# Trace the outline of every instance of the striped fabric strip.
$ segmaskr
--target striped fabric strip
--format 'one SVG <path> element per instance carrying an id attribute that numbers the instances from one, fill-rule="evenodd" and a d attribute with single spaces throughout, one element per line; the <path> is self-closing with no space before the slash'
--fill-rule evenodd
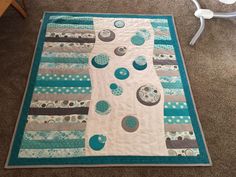
<path id="1" fill-rule="evenodd" d="M 183 140 L 167 140 L 166 142 L 167 148 L 172 149 L 188 148 L 198 148 L 198 145 L 196 140 L 185 139 Z"/>
<path id="2" fill-rule="evenodd" d="M 189 114 L 188 109 L 171 109 L 165 108 L 164 111 L 164 116 L 189 116 Z"/>
<path id="3" fill-rule="evenodd" d="M 68 148 L 58 149 L 54 149 L 48 148 L 50 149 L 20 149 L 19 156 L 21 158 L 56 158 L 63 158 L 76 157 L 85 156 L 85 153 L 84 148 Z"/>
<path id="4" fill-rule="evenodd" d="M 41 80 L 37 80 L 35 84 L 36 87 L 91 87 L 91 82 L 89 81 L 67 81 L 69 80 L 64 81 L 60 81 L 54 80 L 55 81 Z"/>
<path id="5" fill-rule="evenodd" d="M 158 22 L 152 21 L 154 22 L 151 22 L 152 27 L 155 28 L 162 27 L 166 27 L 168 30 L 169 28 L 168 22 Z"/>
<path id="6" fill-rule="evenodd" d="M 76 114 L 73 114 L 69 115 L 28 115 L 27 119 L 27 123 L 32 123 L 47 124 L 53 124 L 60 125 L 57 123 L 86 123 L 87 118 L 88 120 L 88 115 Z"/>
<path id="7" fill-rule="evenodd" d="M 163 82 L 160 84 L 164 87 L 162 88 L 175 89 L 183 89 L 182 84 L 183 83 L 167 83 Z"/>
<path id="8" fill-rule="evenodd" d="M 59 140 L 76 139 L 82 139 L 84 136 L 84 131 L 77 131 L 73 130 L 75 131 L 25 131 L 23 137 L 26 140 L 51 140 L 55 139 Z"/>
<path id="9" fill-rule="evenodd" d="M 86 57 L 70 58 L 60 57 L 41 57 L 40 63 L 41 62 L 56 63 L 71 63 L 88 64 L 88 58 Z"/>
<path id="10" fill-rule="evenodd" d="M 65 19 L 61 18 L 59 19 L 51 19 L 50 18 L 49 23 L 66 24 L 72 24 L 87 25 L 93 25 L 93 21 L 91 20 L 77 19 L 79 18 L 75 19 L 70 18 L 72 19 Z"/>
<path id="11" fill-rule="evenodd" d="M 87 107 L 79 107 L 75 108 L 30 108 L 28 114 L 29 115 L 62 115 L 79 114 L 88 114 L 88 112 L 89 108 Z"/>
<path id="12" fill-rule="evenodd" d="M 164 45 L 170 45 L 174 43 L 170 40 L 161 40 L 155 39 L 154 42 L 155 45 L 161 44 Z"/>
<path id="13" fill-rule="evenodd" d="M 83 25 L 75 24 L 59 24 L 53 23 L 49 23 L 48 22 L 47 27 L 52 28 L 52 27 L 55 28 L 71 28 L 82 29 L 86 29 L 93 30 L 94 29 L 93 25 L 85 25 L 81 24 Z"/>
<path id="14" fill-rule="evenodd" d="M 33 94 L 33 98 L 31 99 L 36 100 L 49 100 L 53 101 L 60 100 L 86 100 L 91 99 L 91 94 Z"/>
<path id="15" fill-rule="evenodd" d="M 160 76 L 179 76 L 180 75 L 178 71 L 170 71 L 160 70 L 156 70 L 157 75 Z"/>
<path id="16" fill-rule="evenodd" d="M 65 140 L 24 140 L 24 138 L 21 145 L 21 149 L 45 149 L 52 148 L 50 149 L 67 148 L 83 148 L 85 145 L 85 140 L 83 139 L 74 139 L 63 141 Z"/>
<path id="17" fill-rule="evenodd" d="M 182 89 L 173 89 L 165 88 L 164 90 L 164 94 L 167 95 L 176 95 L 174 96 L 179 95 L 184 95 L 184 90 Z"/>
<path id="18" fill-rule="evenodd" d="M 61 37 L 46 37 L 45 40 L 47 42 L 63 42 L 78 43 L 95 43 L 95 38 L 77 38 Z"/>
<path id="19" fill-rule="evenodd" d="M 164 101 L 167 102 L 186 102 L 186 99 L 184 95 L 164 95 Z"/>
<path id="20" fill-rule="evenodd" d="M 56 68 L 60 69 L 64 69 L 68 68 L 72 69 L 74 68 L 79 69 L 83 69 L 88 67 L 88 64 L 86 63 L 50 63 L 42 62 L 44 63 L 40 63 L 39 68 L 52 68 L 56 69 Z"/>
<path id="21" fill-rule="evenodd" d="M 195 136 L 194 132 L 190 131 L 184 131 L 180 132 L 166 132 L 166 140 L 181 140 L 185 139 L 196 140 L 196 136 Z"/>
<path id="22" fill-rule="evenodd" d="M 49 19 L 52 20 L 56 20 L 60 19 L 67 20 L 80 20 L 89 21 L 93 21 L 93 18 L 91 17 L 83 17 L 81 16 L 77 17 L 79 16 L 67 15 L 61 15 L 59 16 L 50 16 Z"/>
<path id="23" fill-rule="evenodd" d="M 155 65 L 177 65 L 177 61 L 175 60 L 154 60 L 153 63 Z"/>
<path id="24" fill-rule="evenodd" d="M 88 74 L 52 74 L 48 73 L 44 74 L 38 73 L 37 78 L 37 80 L 55 81 L 90 81 L 90 75 Z"/>
<path id="25" fill-rule="evenodd" d="M 199 149 L 197 148 L 184 148 L 180 149 L 169 149 L 168 152 L 169 156 L 198 156 L 199 154 Z"/>
<path id="26" fill-rule="evenodd" d="M 37 94 L 90 94 L 91 92 L 91 87 L 35 87 L 34 89 L 34 93 Z"/>
<path id="27" fill-rule="evenodd" d="M 90 103 L 90 100 L 58 100 L 54 101 L 48 100 L 36 100 L 38 101 L 32 100 L 30 106 L 31 108 L 35 107 L 33 108 L 65 108 L 82 107 L 89 107 Z"/>
<path id="28" fill-rule="evenodd" d="M 190 116 L 164 116 L 164 123 L 167 124 L 191 124 L 191 120 Z"/>
<path id="29" fill-rule="evenodd" d="M 91 52 L 94 46 L 94 43 L 83 43 L 85 44 L 79 43 L 68 43 L 48 42 L 44 42 L 43 52 L 63 52 L 63 53 L 67 52 L 71 52 L 86 53 L 86 54 Z M 62 46 L 64 47 L 61 47 Z"/>
<path id="30" fill-rule="evenodd" d="M 86 123 L 49 123 L 47 124 L 43 123 L 31 122 L 26 124 L 25 131 L 69 131 L 67 130 L 71 131 L 75 130 L 78 131 L 84 131 L 86 127 Z"/>
<path id="31" fill-rule="evenodd" d="M 95 31 L 92 29 L 85 29 L 69 28 L 61 28 L 47 27 L 47 32 L 52 33 L 52 32 L 59 33 L 70 33 L 75 34 L 79 33 L 83 34 L 88 33 L 95 34 Z"/>
<path id="32" fill-rule="evenodd" d="M 164 129 L 165 127 L 165 132 L 176 132 L 189 131 L 193 131 L 193 128 L 191 124 L 165 124 Z"/>
<path id="33" fill-rule="evenodd" d="M 89 72 L 88 67 L 84 67 L 86 68 L 39 68 L 39 69 L 38 73 L 43 74 L 87 74 Z"/>
<path id="34" fill-rule="evenodd" d="M 188 109 L 187 104 L 186 102 L 165 102 L 164 104 L 164 108 L 175 109 Z"/>

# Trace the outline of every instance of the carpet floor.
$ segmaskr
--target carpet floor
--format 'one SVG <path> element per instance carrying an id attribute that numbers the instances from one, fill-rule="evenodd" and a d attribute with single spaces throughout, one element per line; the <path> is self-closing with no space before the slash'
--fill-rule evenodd
<path id="1" fill-rule="evenodd" d="M 236 49 L 236 21 L 230 20 L 215 19 L 206 22 L 206 29 L 201 38 L 194 47 L 190 47 L 188 43 L 198 28 L 199 22 L 193 15 L 195 8 L 191 1 L 181 0 L 123 0 L 119 1 L 109 0 L 72 0 L 68 1 L 62 0 L 36 0 L 32 1 L 26 0 L 26 5 L 29 17 L 24 20 L 17 13 L 13 8 L 9 8 L 7 12 L 0 18 L 0 96 L 0 110 L 1 114 L 0 131 L 1 140 L 0 147 L 0 176 L 15 177 L 36 177 L 51 176 L 55 177 L 90 176 L 96 177 L 103 176 L 115 176 L 126 177 L 137 176 L 144 177 L 149 176 L 178 177 L 182 176 L 221 177 L 232 177 L 236 175 L 236 151 L 235 153 L 236 141 L 233 137 L 236 133 L 236 121 L 235 117 L 236 113 Z M 43 169 L 27 169 L 5 170 L 4 166 L 18 113 L 21 103 L 28 75 L 42 15 L 44 11 L 67 11 L 105 13 L 126 13 L 149 14 L 174 14 L 176 25 L 193 93 L 206 140 L 213 163 L 213 167 L 131 167 L 85 168 Z M 236 5 L 224 5 L 214 0 L 205 1 L 201 0 L 202 7 L 220 11 L 228 11 L 236 9 Z"/>

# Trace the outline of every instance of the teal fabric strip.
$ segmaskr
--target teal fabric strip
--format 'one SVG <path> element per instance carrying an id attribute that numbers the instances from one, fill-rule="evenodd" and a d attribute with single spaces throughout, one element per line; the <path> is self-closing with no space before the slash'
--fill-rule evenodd
<path id="1" fill-rule="evenodd" d="M 164 105 L 165 108 L 180 109 L 187 109 L 188 107 L 187 108 L 187 103 L 185 102 L 165 102 Z"/>
<path id="2" fill-rule="evenodd" d="M 182 88 L 182 83 L 167 83 L 163 82 L 160 84 L 164 87 L 162 88 L 175 89 L 182 89 L 183 87 Z"/>
<path id="3" fill-rule="evenodd" d="M 25 131 L 23 138 L 25 140 L 52 140 L 54 139 L 59 140 L 63 140 L 67 141 L 67 139 L 82 139 L 84 135 L 84 131 Z"/>
<path id="4" fill-rule="evenodd" d="M 90 81 L 90 75 L 88 74 L 47 74 L 49 73 L 45 74 L 40 74 L 40 72 L 37 76 L 37 81 L 41 80 L 52 81 L 72 81 L 70 80 L 75 81 Z"/>
<path id="5" fill-rule="evenodd" d="M 43 158 L 51 158 L 49 159 L 56 158 L 61 158 L 59 159 L 66 158 L 71 158 L 76 157 L 85 156 L 85 153 L 84 148 L 64 148 L 62 149 L 21 149 L 19 153 L 19 157 L 22 158 L 34 158 L 38 159 Z"/>
<path id="6" fill-rule="evenodd" d="M 93 21 L 93 18 L 91 17 L 80 16 L 66 15 L 58 15 L 60 16 L 57 15 L 55 16 L 50 16 L 48 21 L 53 20 L 63 19 L 64 20 L 80 20 L 89 21 Z"/>
<path id="7" fill-rule="evenodd" d="M 93 30 L 94 29 L 93 25 L 85 25 L 71 24 L 59 24 L 53 23 L 49 23 L 48 22 L 47 27 L 52 28 L 73 28 L 82 29 L 86 29 Z"/>
<path id="8" fill-rule="evenodd" d="M 53 81 L 41 80 L 37 80 L 35 86 L 38 87 L 91 87 L 91 82 L 89 81 Z"/>
<path id="9" fill-rule="evenodd" d="M 91 92 L 91 87 L 35 87 L 34 89 L 34 93 L 37 94 L 73 94 L 71 93 L 76 94 L 80 93 L 83 94 L 90 94 Z"/>
<path id="10" fill-rule="evenodd" d="M 59 148 L 83 148 L 85 145 L 85 141 L 84 139 L 80 139 L 66 140 L 67 141 L 63 140 L 27 140 L 23 139 L 21 146 L 21 149 L 50 149 Z"/>
<path id="11" fill-rule="evenodd" d="M 42 57 L 41 60 L 41 62 L 56 63 L 71 63 L 84 64 L 88 64 L 88 60 L 87 56 L 86 58 L 84 57 L 72 58 L 54 57 Z"/>
<path id="12" fill-rule="evenodd" d="M 56 19 L 54 20 L 49 20 L 49 23 L 53 23 L 64 24 L 72 24 L 87 25 L 93 25 L 93 21 L 89 21 L 81 19 Z"/>
<path id="13" fill-rule="evenodd" d="M 189 116 L 189 114 L 188 109 L 171 109 L 165 108 L 164 111 L 164 116 Z"/>
<path id="14" fill-rule="evenodd" d="M 191 124 L 191 120 L 189 116 L 164 116 L 164 123 L 167 124 Z"/>
<path id="15" fill-rule="evenodd" d="M 173 41 L 172 43 L 172 40 L 159 40 L 155 39 L 154 42 L 155 45 L 153 46 L 156 47 L 154 46 L 160 44 L 168 45 L 172 45 Z"/>
<path id="16" fill-rule="evenodd" d="M 161 41 L 157 41 L 157 39 L 155 45 L 154 43 L 154 48 L 166 50 L 173 50 L 174 52 L 174 45 L 173 47 L 172 43 L 168 44 L 166 44 L 170 42 L 163 41 L 159 40 Z"/>
<path id="17" fill-rule="evenodd" d="M 167 27 L 167 30 L 169 28 L 168 21 L 167 23 L 155 22 L 151 22 L 152 27 L 154 28 Z"/>
<path id="18" fill-rule="evenodd" d="M 164 88 L 164 94 L 167 95 L 184 95 L 184 90 L 182 89 L 172 89 Z"/>

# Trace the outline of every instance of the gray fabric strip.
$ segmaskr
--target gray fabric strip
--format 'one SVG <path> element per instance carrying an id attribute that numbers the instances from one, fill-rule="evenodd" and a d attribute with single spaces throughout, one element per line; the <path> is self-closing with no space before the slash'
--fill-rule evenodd
<path id="1" fill-rule="evenodd" d="M 82 46 L 66 46 L 62 47 L 58 46 L 51 46 L 50 48 L 50 44 L 46 44 L 49 46 L 45 46 L 45 44 L 43 48 L 43 52 L 73 52 L 86 53 L 90 53 L 93 48 L 93 46 L 86 48 L 88 47 Z M 47 42 L 46 42 L 43 44 L 49 43 Z M 90 45 L 94 45 L 92 44 L 90 43 Z"/>
<path id="2" fill-rule="evenodd" d="M 167 102 L 185 102 L 186 100 L 185 96 L 181 95 L 165 95 L 164 97 L 164 101 Z"/>
<path id="3" fill-rule="evenodd" d="M 65 42 L 80 43 L 95 43 L 95 38 L 78 38 L 62 37 L 46 37 L 45 40 L 47 42 Z"/>
<path id="4" fill-rule="evenodd" d="M 89 72 L 88 67 L 81 69 L 73 68 L 64 69 L 66 68 L 39 68 L 39 73 L 42 74 L 88 74 Z"/>
<path id="5" fill-rule="evenodd" d="M 87 107 L 78 107 L 74 108 L 31 108 L 29 109 L 29 113 L 27 114 L 32 115 L 63 115 L 80 114 L 88 114 L 88 112 L 89 108 Z"/>
<path id="6" fill-rule="evenodd" d="M 95 34 L 95 31 L 94 30 L 84 29 L 70 28 L 61 28 L 47 27 L 47 32 L 51 32 L 62 33 L 82 33 L 80 34 L 90 33 Z"/>
<path id="7" fill-rule="evenodd" d="M 153 64 L 156 65 L 177 65 L 177 61 L 175 60 L 153 60 Z"/>
<path id="8" fill-rule="evenodd" d="M 198 145 L 196 140 L 185 139 L 183 140 L 167 140 L 166 143 L 167 148 L 171 149 L 175 149 L 190 148 L 198 148 Z"/>
<path id="9" fill-rule="evenodd" d="M 180 76 L 179 71 L 166 71 L 160 70 L 156 70 L 157 75 L 160 76 Z"/>
<path id="10" fill-rule="evenodd" d="M 52 101 L 61 100 L 90 100 L 91 98 L 91 94 L 33 94 L 33 98 L 31 99 L 36 100 L 48 100 Z"/>
<path id="11" fill-rule="evenodd" d="M 31 122 L 32 123 L 27 123 L 26 126 L 25 130 L 28 131 L 48 131 L 46 130 L 53 131 L 74 131 L 72 130 L 84 131 L 86 127 L 86 123 L 51 123 L 47 124 L 43 123 Z"/>
<path id="12" fill-rule="evenodd" d="M 164 125 L 165 131 L 166 132 L 178 132 L 189 131 L 193 131 L 193 128 L 191 124 L 166 124 Z"/>

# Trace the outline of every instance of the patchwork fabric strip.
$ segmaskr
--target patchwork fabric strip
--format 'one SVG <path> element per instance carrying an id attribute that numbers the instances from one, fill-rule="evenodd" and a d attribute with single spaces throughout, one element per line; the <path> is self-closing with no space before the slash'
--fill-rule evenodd
<path id="1" fill-rule="evenodd" d="M 191 93 L 171 16 L 154 16 L 132 15 L 104 14 L 56 13 L 45 13 L 28 87 L 19 118 L 6 167 L 41 167 L 45 166 L 52 167 L 62 166 L 119 165 L 207 165 L 211 164 L 192 98 Z"/>

